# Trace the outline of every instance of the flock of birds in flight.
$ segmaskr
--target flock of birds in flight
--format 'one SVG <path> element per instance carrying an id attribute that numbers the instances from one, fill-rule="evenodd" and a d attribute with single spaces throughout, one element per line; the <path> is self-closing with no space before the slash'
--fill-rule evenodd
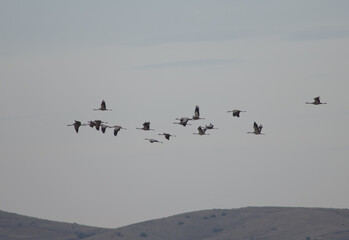
<path id="1" fill-rule="evenodd" d="M 127 129 L 117 125 L 112 126 L 106 125 L 107 123 L 100 120 L 89 121 L 86 123 L 82 123 L 76 120 L 71 124 L 66 125 L 69 126 L 73 126 L 77 134 L 81 126 L 88 126 L 96 128 L 97 131 L 101 130 L 104 134 L 107 128 L 114 128 L 114 136 L 116 136 L 121 129 L 125 130 Z M 204 119 L 200 117 L 200 113 L 199 106 L 196 106 L 195 109 L 194 114 L 192 118 L 187 117 L 175 118 L 180 121 L 173 124 L 178 124 L 184 127 L 191 124 L 187 123 L 190 121 Z M 216 129 L 212 123 L 208 124 L 210 125 L 205 125 L 205 127 L 200 126 L 197 128 L 198 132 L 192 134 L 199 135 L 210 135 L 206 132 L 207 130 Z M 252 134 L 259 135 L 263 135 L 262 130 L 263 126 L 260 124 L 259 126 L 255 121 L 253 124 L 253 132 L 246 132 Z M 108 109 L 104 100 L 102 100 L 100 108 L 94 109 L 92 110 L 97 111 L 112 111 L 112 109 Z M 152 131 L 156 129 L 150 129 L 150 122 L 148 121 L 143 123 L 143 128 L 135 128 L 137 129 L 147 131 Z M 312 104 L 314 105 L 327 104 L 320 101 L 320 97 L 315 97 L 313 102 L 306 102 L 306 104 Z M 240 117 L 240 113 L 245 111 L 235 109 L 226 112 L 230 113 L 231 111 L 233 117 Z M 174 137 L 176 136 L 168 133 L 162 133 L 157 135 L 164 135 L 165 139 L 170 140 L 170 137 Z M 164 143 L 156 139 L 149 138 L 144 138 L 151 143 Z"/>

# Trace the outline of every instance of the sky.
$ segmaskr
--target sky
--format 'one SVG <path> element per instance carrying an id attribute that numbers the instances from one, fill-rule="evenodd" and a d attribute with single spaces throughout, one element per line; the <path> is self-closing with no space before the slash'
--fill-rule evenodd
<path id="1" fill-rule="evenodd" d="M 53 220 L 112 228 L 191 211 L 218 208 L 239 208 L 249 206 L 271 206 L 348 208 L 349 158 L 349 113 L 347 93 L 349 85 L 349 2 L 344 0 L 279 1 L 275 0 L 191 0 L 163 1 L 157 0 L 103 1 L 79 0 L 74 1 L 18 0 L 0 0 L 0 210 Z M 115 136 L 110 128 L 104 134 L 87 126 L 81 127 L 78 134 L 68 125 L 78 120 L 84 123 L 98 119 L 126 127 Z M 192 121 L 185 127 L 174 124 L 176 118 L 193 116 L 196 105 L 200 106 L 202 120 Z M 219 129 L 206 131 L 211 135 L 194 135 L 198 127 L 213 124 Z M 253 131 L 253 121 L 263 125 L 263 135 L 246 134 Z M 327 104 L 318 106 L 306 104 L 318 96 Z M 103 100 L 112 111 L 93 111 Z M 246 110 L 238 119 L 226 111 L 234 109 Z M 154 131 L 138 130 L 145 121 L 150 121 Z M 167 140 L 158 134 L 167 132 L 177 136 Z M 164 143 L 150 143 L 144 138 L 155 138 Z"/>

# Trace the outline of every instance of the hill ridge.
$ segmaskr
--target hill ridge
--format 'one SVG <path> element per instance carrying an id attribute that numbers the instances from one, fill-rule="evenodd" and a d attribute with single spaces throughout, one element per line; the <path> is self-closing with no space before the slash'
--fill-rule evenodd
<path id="1" fill-rule="evenodd" d="M 211 209 L 188 212 L 166 217 L 150 220 L 112 229 L 85 226 L 74 223 L 57 222 L 0 211 L 0 240 L 28 240 L 32 239 L 41 240 L 47 239 L 60 240 L 76 240 L 80 239 L 93 240 L 179 240 L 225 240 L 246 239 L 250 240 L 263 239 L 274 240 L 278 239 L 289 240 L 303 239 L 308 240 L 349 240 L 349 209 L 292 207 L 258 207 L 250 206 L 236 209 Z"/>

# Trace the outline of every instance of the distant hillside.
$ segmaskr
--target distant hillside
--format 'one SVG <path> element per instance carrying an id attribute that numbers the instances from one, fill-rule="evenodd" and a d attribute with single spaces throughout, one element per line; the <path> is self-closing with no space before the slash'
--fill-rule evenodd
<path id="1" fill-rule="evenodd" d="M 294 240 L 349 240 L 349 210 L 343 209 L 305 208 L 271 207 L 249 207 L 238 209 L 222 209 L 206 210 L 181 214 L 165 218 L 148 221 L 135 224 L 115 229 L 105 229 L 82 226 L 75 224 L 68 224 L 36 219 L 8 213 L 0 212 L 0 240 L 38 239 L 73 240 L 77 239 L 96 240 L 206 240 Z"/>
<path id="2" fill-rule="evenodd" d="M 17 214 L 0 211 L 0 240 L 68 240 L 76 240 L 86 238 L 93 235 L 100 234 L 106 231 L 110 230 L 99 228 L 83 226 L 82 225 L 65 223 L 46 220 L 30 217 L 19 215 Z"/>

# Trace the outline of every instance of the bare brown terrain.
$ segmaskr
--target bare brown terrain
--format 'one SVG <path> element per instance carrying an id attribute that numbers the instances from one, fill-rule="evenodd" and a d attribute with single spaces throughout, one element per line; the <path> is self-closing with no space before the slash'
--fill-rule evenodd
<path id="1" fill-rule="evenodd" d="M 262 239 L 275 240 L 349 240 L 349 210 L 345 209 L 307 208 L 274 207 L 249 207 L 237 209 L 217 209 L 192 212 L 177 215 L 160 219 L 152 220 L 114 229 L 106 229 L 44 220 L 0 211 L 0 240 L 47 240 L 75 240 L 79 239 L 92 240 L 110 240 L 114 239 L 127 240 L 233 240 L 258 240 Z"/>

